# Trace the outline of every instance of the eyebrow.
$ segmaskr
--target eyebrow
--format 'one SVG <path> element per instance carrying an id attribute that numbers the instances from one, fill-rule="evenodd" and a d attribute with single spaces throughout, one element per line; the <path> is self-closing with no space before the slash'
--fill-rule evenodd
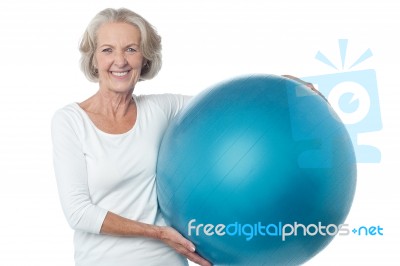
<path id="1" fill-rule="evenodd" d="M 110 44 L 104 43 L 106 44 L 103 44 L 97 47 L 100 47 L 98 48 L 105 47 L 109 47 L 114 48 L 114 46 Z M 135 43 L 131 43 L 127 45 L 126 44 L 125 48 L 133 46 L 139 47 L 139 45 Z"/>

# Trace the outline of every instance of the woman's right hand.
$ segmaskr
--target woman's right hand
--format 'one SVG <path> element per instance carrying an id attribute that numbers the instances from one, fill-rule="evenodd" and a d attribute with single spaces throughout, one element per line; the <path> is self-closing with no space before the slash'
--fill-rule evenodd
<path id="1" fill-rule="evenodd" d="M 159 227 L 159 239 L 171 247 L 179 253 L 183 255 L 189 259 L 189 260 L 202 266 L 211 266 L 211 263 L 206 260 L 200 256 L 195 252 L 195 248 L 194 244 L 185 238 L 177 231 L 171 227 L 163 226 L 165 227 Z"/>

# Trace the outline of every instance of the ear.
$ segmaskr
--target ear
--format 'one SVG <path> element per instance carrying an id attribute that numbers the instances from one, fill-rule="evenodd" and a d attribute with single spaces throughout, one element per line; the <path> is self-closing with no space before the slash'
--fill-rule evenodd
<path id="1" fill-rule="evenodd" d="M 96 58 L 93 56 L 92 61 L 92 70 L 95 75 L 99 74 L 98 73 L 98 66 Z"/>
<path id="2" fill-rule="evenodd" d="M 92 63 L 93 67 L 93 68 L 98 69 L 98 66 L 97 61 L 95 56 L 93 55 Z"/>

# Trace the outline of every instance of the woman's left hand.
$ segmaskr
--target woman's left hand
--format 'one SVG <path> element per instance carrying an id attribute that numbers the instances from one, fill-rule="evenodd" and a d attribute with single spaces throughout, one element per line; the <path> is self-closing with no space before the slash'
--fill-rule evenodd
<path id="1" fill-rule="evenodd" d="M 300 79 L 301 78 L 294 77 L 296 76 L 288 75 L 281 75 L 284 77 L 291 79 L 300 83 L 306 86 L 311 89 L 311 90 L 315 92 L 320 96 L 326 101 L 327 101 L 327 100 L 324 95 L 323 95 L 315 88 L 313 84 Z"/>

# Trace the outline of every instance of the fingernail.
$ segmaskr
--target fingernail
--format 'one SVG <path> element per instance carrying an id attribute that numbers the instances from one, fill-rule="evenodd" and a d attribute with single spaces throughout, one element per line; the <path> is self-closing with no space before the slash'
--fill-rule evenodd
<path id="1" fill-rule="evenodd" d="M 196 249 L 195 246 L 191 246 L 192 253 L 193 251 L 194 253 Z"/>

